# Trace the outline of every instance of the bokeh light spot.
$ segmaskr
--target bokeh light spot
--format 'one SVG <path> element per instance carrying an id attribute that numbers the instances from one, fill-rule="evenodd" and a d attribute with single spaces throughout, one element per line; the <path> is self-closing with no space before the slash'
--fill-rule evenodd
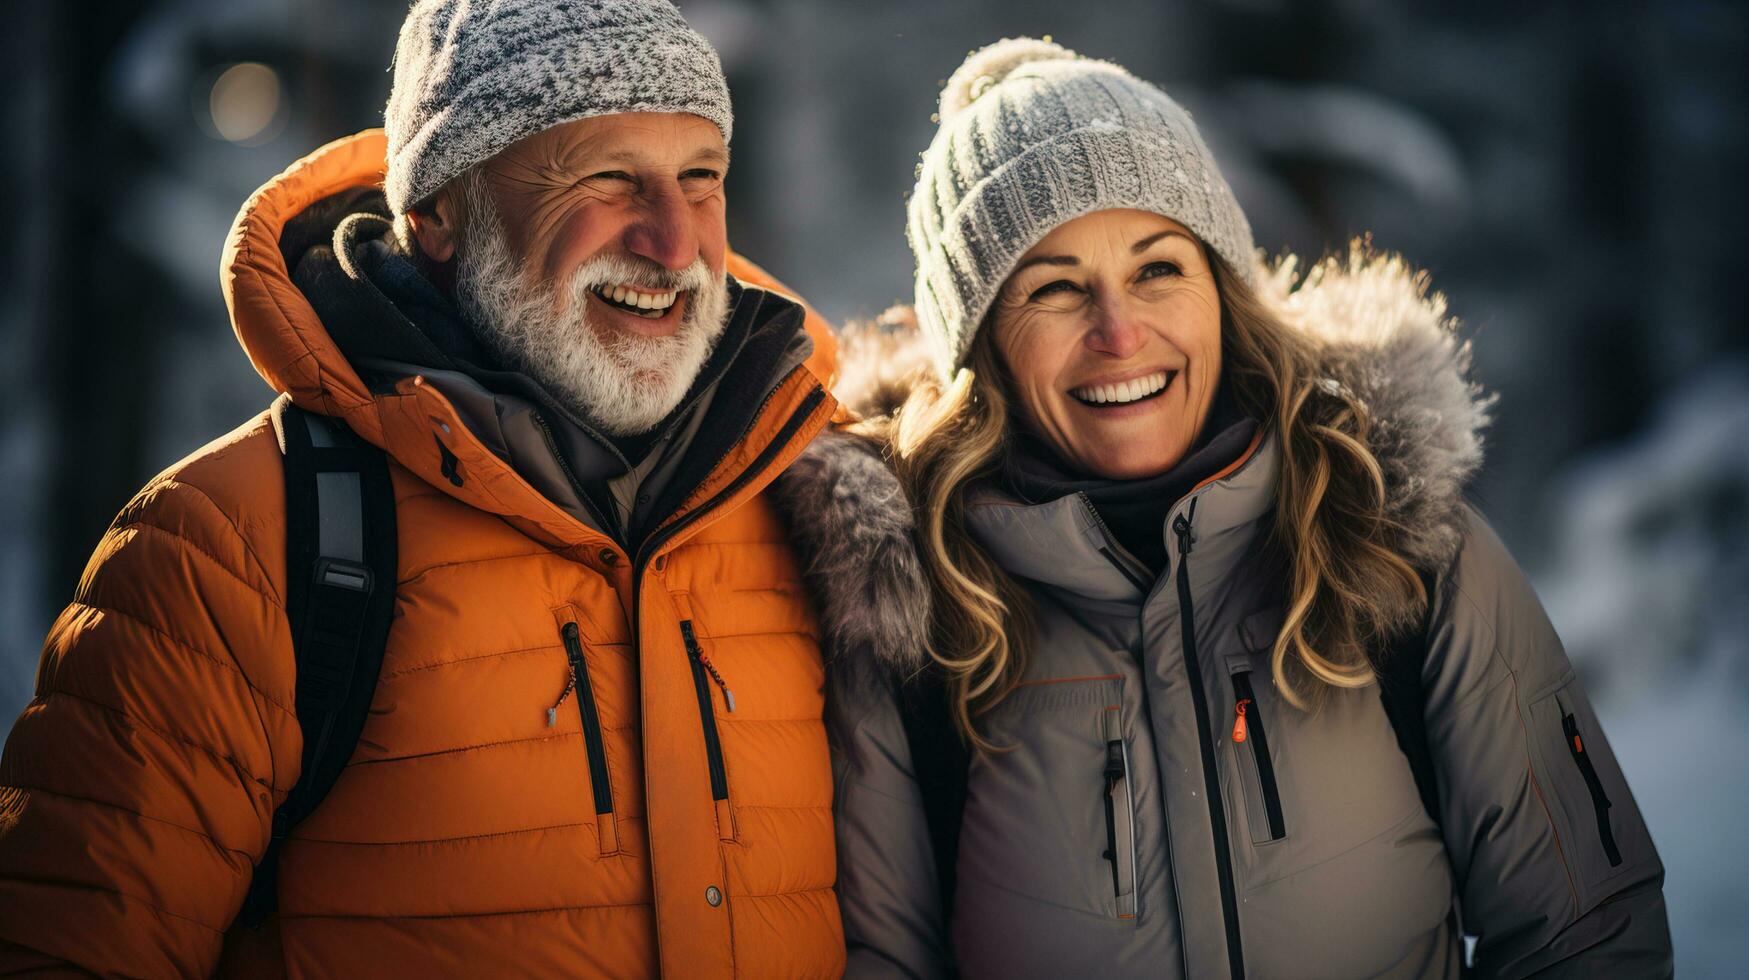
<path id="1" fill-rule="evenodd" d="M 281 86 L 278 74 L 269 66 L 253 62 L 243 62 L 231 66 L 221 73 L 214 82 L 209 97 L 209 106 L 214 132 L 223 139 L 236 143 L 246 143 L 262 135 L 275 120 L 280 104 Z"/>

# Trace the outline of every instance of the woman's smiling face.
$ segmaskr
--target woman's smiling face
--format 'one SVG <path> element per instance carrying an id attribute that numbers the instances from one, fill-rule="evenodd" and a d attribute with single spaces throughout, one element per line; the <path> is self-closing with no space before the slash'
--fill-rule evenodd
<path id="1" fill-rule="evenodd" d="M 1206 250 L 1186 227 L 1153 212 L 1126 209 L 1094 212 L 1060 225 L 1024 255 L 995 300 L 993 342 L 1013 382 L 1016 405 L 1026 425 L 1078 471 L 1098 477 L 1133 480 L 1163 473 L 1181 460 L 1195 440 L 1209 412 L 1221 369 L 1219 296 Z"/>

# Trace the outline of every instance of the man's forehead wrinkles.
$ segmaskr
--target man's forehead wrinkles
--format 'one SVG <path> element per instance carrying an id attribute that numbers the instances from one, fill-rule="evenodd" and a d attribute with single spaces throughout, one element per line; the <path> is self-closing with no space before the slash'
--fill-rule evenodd
<path id="1" fill-rule="evenodd" d="M 620 165 L 637 169 L 677 169 L 702 163 L 707 164 L 726 165 L 729 157 L 720 149 L 708 146 L 695 147 L 678 153 L 641 145 L 635 137 L 630 139 L 594 140 L 572 146 L 569 151 L 555 155 L 555 162 L 566 168 L 586 168 L 604 165 Z"/>

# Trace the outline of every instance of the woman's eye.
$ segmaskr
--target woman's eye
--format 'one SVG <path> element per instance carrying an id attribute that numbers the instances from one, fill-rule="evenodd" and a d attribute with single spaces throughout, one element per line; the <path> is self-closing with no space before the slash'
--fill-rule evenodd
<path id="1" fill-rule="evenodd" d="M 1161 261 L 1150 263 L 1142 268 L 1137 279 L 1145 280 L 1159 278 L 1165 276 L 1175 276 L 1183 274 L 1181 270 L 1175 263 Z"/>
<path id="2" fill-rule="evenodd" d="M 1029 300 L 1039 300 L 1055 295 L 1079 291 L 1078 287 L 1067 280 L 1057 280 L 1046 284 L 1033 291 L 1029 296 Z"/>

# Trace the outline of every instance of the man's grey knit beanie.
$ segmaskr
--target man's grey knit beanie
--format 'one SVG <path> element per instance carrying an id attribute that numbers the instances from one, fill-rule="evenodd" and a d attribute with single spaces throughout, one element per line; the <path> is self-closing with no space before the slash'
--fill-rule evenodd
<path id="1" fill-rule="evenodd" d="M 394 80 L 385 113 L 388 154 L 385 190 L 389 207 L 398 215 L 423 202 L 454 177 L 523 138 L 562 123 L 595 116 L 633 112 L 680 112 L 696 114 L 718 125 L 727 144 L 733 127 L 730 97 L 717 54 L 705 38 L 689 27 L 669 0 L 417 0 L 403 23 L 394 58 Z"/>
<path id="2" fill-rule="evenodd" d="M 1046 40 L 1004 39 L 972 53 L 948 81 L 940 99 L 940 129 L 923 157 L 908 208 L 908 238 L 916 259 L 915 303 L 918 322 L 934 344 L 938 371 L 947 378 L 963 363 L 977 329 L 1016 262 L 1054 228 L 1077 217 L 1104 209 L 1131 208 L 1159 213 L 1186 226 L 1249 282 L 1254 277 L 1254 247 L 1249 224 L 1188 113 L 1165 93 L 1114 64 L 1085 58 Z"/>

